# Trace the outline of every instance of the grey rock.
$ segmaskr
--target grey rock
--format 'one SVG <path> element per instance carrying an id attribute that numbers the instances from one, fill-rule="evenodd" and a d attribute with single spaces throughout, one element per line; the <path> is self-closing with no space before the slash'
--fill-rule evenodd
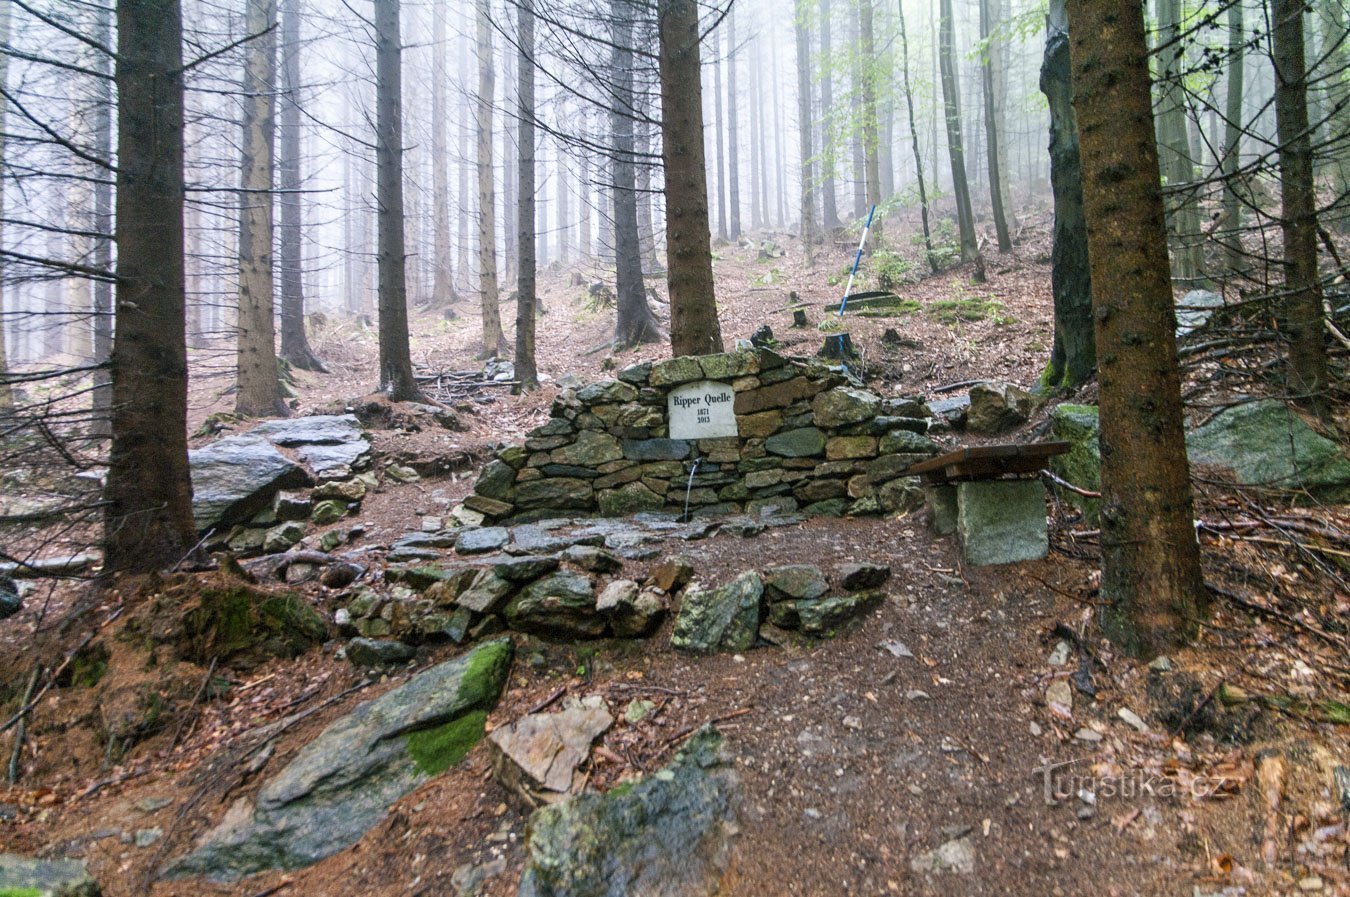
<path id="1" fill-rule="evenodd" d="M 977 566 L 1006 564 L 1042 558 L 1048 554 L 1048 544 L 1044 488 L 1038 480 L 990 481 L 960 482 L 957 487 L 958 531 L 964 556 L 967 562 Z"/>
<path id="2" fill-rule="evenodd" d="M 1058 476 L 1083 490 L 1100 491 L 1100 428 L 1098 407 L 1065 403 L 1055 407 L 1050 416 L 1052 434 L 1055 439 L 1070 443 L 1070 451 L 1050 458 L 1050 469 Z M 1095 525 L 1099 520 L 1100 500 L 1084 497 L 1072 491 L 1055 487 L 1058 496 L 1083 511 L 1085 522 Z"/>
<path id="3" fill-rule="evenodd" d="M 9 576 L 0 576 L 0 621 L 18 613 L 23 607 L 23 602 L 18 590 L 17 584 Z"/>
<path id="4" fill-rule="evenodd" d="M 279 520 L 304 520 L 309 517 L 312 507 L 312 500 L 310 496 L 302 492 L 284 492 L 277 492 L 273 505 L 273 512 Z"/>
<path id="5" fill-rule="evenodd" d="M 579 790 L 583 780 L 577 771 L 589 756 L 592 743 L 613 724 L 614 718 L 600 701 L 597 706 L 575 705 L 559 712 L 530 714 L 493 731 L 488 738 L 492 758 L 494 777 L 510 792 L 521 798 L 528 806 L 535 807 L 543 803 L 554 803 Z"/>
<path id="6" fill-rule="evenodd" d="M 789 565 L 764 569 L 763 580 L 767 598 L 770 602 L 798 599 L 814 600 L 825 595 L 829 587 L 823 572 L 817 567 L 810 565 Z"/>
<path id="7" fill-rule="evenodd" d="M 765 441 L 764 449 L 772 454 L 787 457 L 809 457 L 823 453 L 827 438 L 823 431 L 815 427 L 806 427 L 786 431 L 770 437 Z"/>
<path id="8" fill-rule="evenodd" d="M 336 522 L 346 516 L 348 509 L 347 503 L 336 499 L 331 499 L 316 503 L 311 513 L 311 519 L 317 525 L 321 526 Z"/>
<path id="9" fill-rule="evenodd" d="M 351 845 L 386 816 L 391 803 L 456 762 L 482 737 L 487 712 L 496 702 L 510 670 L 512 642 L 502 639 L 481 645 L 468 654 L 425 671 L 403 685 L 360 706 L 325 729 L 275 777 L 264 784 L 255 801 L 239 800 L 194 851 L 171 864 L 167 877 L 201 875 L 222 883 L 265 870 L 303 868 Z"/>
<path id="10" fill-rule="evenodd" d="M 1034 407 L 1034 401 L 1030 393 L 1012 384 L 997 382 L 987 382 L 975 385 L 970 391 L 970 404 L 966 420 L 966 428 L 973 432 L 988 434 L 999 434 L 1019 426 L 1028 420 Z"/>
<path id="11" fill-rule="evenodd" d="M 1197 289 L 1186 293 L 1176 305 L 1176 336 L 1180 338 L 1204 327 L 1213 316 L 1215 311 L 1226 306 L 1223 297 L 1219 294 L 1209 290 Z"/>
<path id="12" fill-rule="evenodd" d="M 707 726 L 692 737 L 670 765 L 628 787 L 603 794 L 587 793 L 534 812 L 528 826 L 527 861 L 517 897 L 631 897 L 648 894 L 663 897 L 705 897 L 722 892 L 721 883 L 730 861 L 730 839 L 735 827 L 734 799 L 738 781 L 719 732 Z"/>
<path id="13" fill-rule="evenodd" d="M 391 545 L 391 550 L 396 550 L 408 548 L 419 549 L 441 549 L 453 547 L 461 530 L 456 528 L 444 529 L 434 533 L 414 532 L 403 535 L 394 541 Z"/>
<path id="14" fill-rule="evenodd" d="M 548 575 L 532 583 L 511 600 L 504 612 L 508 625 L 515 630 L 546 635 L 592 638 L 601 636 L 606 628 L 606 621 L 596 610 L 596 596 L 591 578 L 581 573 L 564 571 Z"/>
<path id="15" fill-rule="evenodd" d="M 847 591 L 853 591 L 878 588 L 890 578 L 892 572 L 890 567 L 886 565 L 867 563 L 844 564 L 839 570 L 839 577 L 840 587 Z"/>
<path id="16" fill-rule="evenodd" d="M 10 853 L 0 853 L 0 894 L 22 897 L 98 897 L 101 893 L 99 886 L 89 874 L 83 862 L 71 859 L 40 860 Z"/>
<path id="17" fill-rule="evenodd" d="M 536 509 L 589 510 L 595 506 L 594 490 L 586 479 L 561 477 L 532 480 L 520 483 L 516 487 L 516 506 L 525 510 Z"/>
<path id="18" fill-rule="evenodd" d="M 691 443 L 685 440 L 677 440 L 662 438 L 654 439 L 627 439 L 622 444 L 623 457 L 630 460 L 645 462 L 668 461 L 679 461 L 690 457 Z"/>
<path id="19" fill-rule="evenodd" d="M 576 395 L 577 400 L 587 405 L 608 404 L 622 404 L 636 400 L 638 393 L 636 388 L 628 383 L 611 379 L 606 379 L 589 385 L 579 390 Z"/>
<path id="20" fill-rule="evenodd" d="M 370 444 L 363 438 L 354 442 L 330 445 L 303 445 L 296 450 L 298 456 L 314 473 L 321 480 L 345 479 L 351 477 L 353 473 L 368 467 L 371 459 Z"/>
<path id="21" fill-rule="evenodd" d="M 501 578 L 513 583 L 526 583 L 558 569 L 560 562 L 558 557 L 545 555 L 543 556 L 528 556 L 502 559 L 494 562 L 493 571 Z"/>
<path id="22" fill-rule="evenodd" d="M 252 430 L 251 435 L 264 438 L 276 445 L 291 447 L 310 445 L 334 445 L 364 441 L 364 433 L 359 421 L 353 414 L 340 415 L 320 415 L 272 420 L 263 423 Z"/>
<path id="23" fill-rule="evenodd" d="M 911 870 L 918 873 L 950 872 L 966 875 L 975 872 L 976 854 L 971 837 L 967 836 L 948 841 L 933 850 L 920 853 L 911 862 Z"/>
<path id="24" fill-rule="evenodd" d="M 812 636 L 825 637 L 833 636 L 838 628 L 849 621 L 872 611 L 882 604 L 885 596 L 876 592 L 863 592 L 852 595 L 826 598 L 814 601 L 796 601 L 795 605 L 802 632 Z"/>
<path id="25" fill-rule="evenodd" d="M 878 448 L 882 456 L 893 454 L 902 455 L 920 455 L 927 457 L 941 453 L 942 449 L 937 443 L 923 435 L 908 430 L 898 429 L 890 431 L 881 437 Z"/>
<path id="26" fill-rule="evenodd" d="M 819 394 L 812 401 L 812 410 L 816 426 L 834 428 L 862 422 L 875 417 L 881 406 L 881 397 L 869 392 L 845 387 L 839 387 Z"/>
<path id="27" fill-rule="evenodd" d="M 217 529 L 246 520 L 270 505 L 275 494 L 281 490 L 311 485 L 313 480 L 304 469 L 287 458 L 265 440 L 252 436 L 230 436 L 188 453 L 193 490 L 193 517 L 198 530 Z"/>
<path id="28" fill-rule="evenodd" d="M 510 531 L 503 527 L 471 527 L 461 531 L 456 539 L 455 546 L 456 553 L 463 555 L 485 554 L 499 550 L 505 546 L 510 540 Z"/>
<path id="29" fill-rule="evenodd" d="M 604 534 L 566 534 L 558 533 L 537 524 L 527 524 L 513 528 L 514 549 L 524 554 L 554 554 L 574 545 L 601 545 L 604 541 Z"/>
<path id="30" fill-rule="evenodd" d="M 602 591 L 596 603 L 597 610 L 608 617 L 616 636 L 623 638 L 639 638 L 649 636 L 658 628 L 668 612 L 669 598 L 665 592 L 651 587 L 641 589 L 637 583 L 630 580 L 614 580 Z"/>
<path id="31" fill-rule="evenodd" d="M 455 597 L 455 605 L 480 614 L 495 613 L 505 600 L 516 589 L 516 584 L 500 576 L 494 569 L 478 571 L 469 582 L 467 587 Z"/>
<path id="32" fill-rule="evenodd" d="M 602 514 L 609 517 L 620 517 L 639 512 L 657 510 L 664 506 L 665 500 L 663 496 L 659 495 L 642 482 L 630 482 L 615 489 L 605 490 L 599 493 L 599 507 Z"/>
<path id="33" fill-rule="evenodd" d="M 754 643 L 758 629 L 760 604 L 763 594 L 763 581 L 757 573 L 750 571 L 742 574 L 730 583 L 719 588 L 708 590 L 690 587 L 685 593 L 680 610 L 675 620 L 671 643 L 677 649 L 702 653 L 746 650 Z"/>
<path id="34" fill-rule="evenodd" d="M 304 538 L 304 527 L 300 522 L 289 521 L 277 525 L 267 530 L 264 537 L 263 550 L 268 553 L 274 553 L 283 552 L 299 543 Z"/>
<path id="35" fill-rule="evenodd" d="M 572 546 L 562 552 L 561 559 L 566 562 L 585 570 L 595 573 L 611 573 L 621 569 L 622 563 L 617 557 L 605 549 L 592 546 Z"/>
<path id="36" fill-rule="evenodd" d="M 1261 400 L 1227 409 L 1187 436 L 1187 449 L 1192 464 L 1231 469 L 1240 484 L 1285 489 L 1305 489 L 1317 498 L 1333 501 L 1350 500 L 1350 461 L 1338 445 L 1317 433 L 1283 403 L 1276 400 Z"/>
<path id="37" fill-rule="evenodd" d="M 408 645 L 395 640 L 360 638 L 355 638 L 346 645 L 346 658 L 354 665 L 360 667 L 379 667 L 406 663 L 415 657 L 415 649 Z"/>

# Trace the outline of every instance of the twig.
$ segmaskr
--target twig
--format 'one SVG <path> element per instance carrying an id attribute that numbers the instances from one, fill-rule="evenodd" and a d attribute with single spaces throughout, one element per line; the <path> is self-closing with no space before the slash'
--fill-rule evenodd
<path id="1" fill-rule="evenodd" d="M 1206 583 L 1207 590 L 1253 612 L 1270 617 L 1284 623 L 1312 634 L 1343 650 L 1347 647 L 1344 640 L 1311 624 L 1306 623 L 1282 611 L 1250 601 L 1232 592 L 1212 584 Z"/>
<path id="2" fill-rule="evenodd" d="M 1061 478 L 1047 469 L 1043 469 L 1039 472 L 1042 477 L 1051 481 L 1062 488 L 1086 498 L 1099 499 L 1102 497 L 1102 493 L 1092 491 L 1076 486 Z"/>
<path id="3" fill-rule="evenodd" d="M 554 691 L 547 698 L 530 709 L 527 713 L 527 715 L 539 713 L 553 704 L 567 692 L 567 686 L 560 686 Z"/>
<path id="4" fill-rule="evenodd" d="M 683 728 L 665 742 L 655 756 L 659 757 L 677 743 L 684 740 L 705 725 L 714 725 L 751 713 L 754 707 L 745 707 L 713 718 L 705 722 L 692 724 Z"/>
<path id="5" fill-rule="evenodd" d="M 201 701 L 210 684 L 218 663 L 218 657 L 213 657 L 206 674 L 199 689 L 190 703 L 188 708 L 189 712 Z M 177 746 L 184 727 L 187 723 L 188 717 L 186 713 L 180 721 L 170 745 L 170 749 Z"/>
<path id="6" fill-rule="evenodd" d="M 19 775 L 19 766 L 27 733 L 26 717 L 22 715 L 15 731 L 14 743 L 8 767 L 8 782 L 11 786 L 17 783 Z M 27 704 L 31 699 L 42 671 L 42 667 L 39 662 L 34 668 L 25 691 L 21 704 Z"/>

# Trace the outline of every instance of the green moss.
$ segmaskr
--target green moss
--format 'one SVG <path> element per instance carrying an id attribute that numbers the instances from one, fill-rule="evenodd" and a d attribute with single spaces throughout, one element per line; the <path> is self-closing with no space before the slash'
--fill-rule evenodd
<path id="1" fill-rule="evenodd" d="M 485 710 L 475 710 L 448 723 L 408 735 L 406 743 L 409 754 L 420 771 L 430 776 L 438 775 L 463 758 L 483 737 L 487 714 Z"/>
<path id="2" fill-rule="evenodd" d="M 951 325 L 962 322 L 971 323 L 982 321 L 991 317 L 994 323 L 1000 325 L 1012 323 L 1015 319 L 1003 314 L 1003 305 L 996 300 L 977 297 L 967 297 L 959 299 L 938 300 L 928 305 L 927 313 L 941 323 Z"/>
<path id="3" fill-rule="evenodd" d="M 513 656 L 513 642 L 504 638 L 479 646 L 468 658 L 459 689 L 459 700 L 468 706 L 489 708 L 495 704 L 499 695 Z"/>
<path id="4" fill-rule="evenodd" d="M 302 651 L 304 643 L 323 641 L 327 635 L 327 627 L 324 620 L 302 597 L 289 593 L 269 597 L 263 601 L 258 610 L 265 624 L 271 629 L 290 638 L 303 641 L 298 643 Z"/>
<path id="5" fill-rule="evenodd" d="M 202 592 L 200 605 L 188 614 L 185 621 L 191 645 L 188 659 L 201 661 L 214 657 L 227 657 L 249 651 L 260 650 L 264 653 L 293 656 L 322 641 L 327 635 L 327 623 L 303 598 L 289 593 L 273 595 L 239 586 L 225 589 L 207 589 Z"/>
<path id="6" fill-rule="evenodd" d="M 36 888 L 10 888 L 0 888 L 0 897 L 42 897 L 43 892 Z"/>
<path id="7" fill-rule="evenodd" d="M 107 670 L 109 656 L 107 650 L 101 646 L 94 646 L 87 650 L 80 652 L 72 661 L 69 680 L 69 685 L 77 687 L 93 687 L 101 681 Z"/>

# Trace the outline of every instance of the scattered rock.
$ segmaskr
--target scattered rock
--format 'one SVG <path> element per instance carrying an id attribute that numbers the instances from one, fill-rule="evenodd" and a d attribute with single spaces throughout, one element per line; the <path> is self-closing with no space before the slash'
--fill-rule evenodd
<path id="1" fill-rule="evenodd" d="M 628 725 L 636 725 L 651 714 L 656 707 L 654 702 L 648 699 L 636 698 L 629 702 L 625 710 L 623 718 Z"/>
<path id="2" fill-rule="evenodd" d="M 999 382 L 984 382 L 973 387 L 970 391 L 970 404 L 966 416 L 966 428 L 973 432 L 987 434 L 999 434 L 1015 428 L 1028 420 L 1035 404 L 1030 393 L 1012 384 Z"/>
<path id="3" fill-rule="evenodd" d="M 7 576 L 0 576 L 0 621 L 18 613 L 24 606 L 16 584 L 13 579 Z"/>
<path id="4" fill-rule="evenodd" d="M 143 849 L 151 846 L 161 840 L 163 836 L 163 830 L 157 827 L 152 828 L 136 830 L 133 835 L 133 844 L 138 848 Z"/>
<path id="5" fill-rule="evenodd" d="M 666 593 L 654 588 L 639 589 L 638 584 L 630 580 L 615 580 L 608 585 L 597 600 L 597 610 L 608 616 L 615 635 L 621 638 L 638 638 L 650 635 L 659 627 L 668 610 L 668 599 Z"/>
<path id="6" fill-rule="evenodd" d="M 1197 289 L 1186 293 L 1176 305 L 1176 336 L 1180 338 L 1204 327 L 1212 317 L 1215 311 L 1226 306 L 1223 297 L 1219 294 L 1209 290 Z"/>
<path id="7" fill-rule="evenodd" d="M 512 642 L 502 639 L 484 644 L 464 656 L 432 668 L 379 698 L 363 703 L 307 744 L 284 770 L 264 785 L 253 802 L 243 798 L 230 808 L 221 824 L 206 836 L 196 850 L 176 861 L 165 874 L 171 878 L 202 874 L 214 881 L 233 881 L 250 874 L 273 869 L 292 870 L 305 867 L 350 846 L 386 815 L 392 802 L 460 760 L 482 736 L 488 710 L 495 704 L 510 670 Z"/>
<path id="8" fill-rule="evenodd" d="M 421 477 L 415 469 L 404 465 L 392 464 L 385 469 L 385 476 L 389 479 L 402 483 L 410 483 L 419 481 Z"/>
<path id="9" fill-rule="evenodd" d="M 719 733 L 707 726 L 693 736 L 669 766 L 628 786 L 620 786 L 604 794 L 587 793 L 536 811 L 528 823 L 527 861 L 517 897 L 620 897 L 624 895 L 661 895 L 665 897 L 704 897 L 721 891 L 721 881 L 730 861 L 730 839 L 734 828 L 733 796 L 738 782 Z"/>
<path id="10" fill-rule="evenodd" d="M 366 668 L 397 665 L 406 663 L 415 657 L 415 649 L 399 641 L 382 639 L 355 638 L 346 645 L 346 657 L 353 665 Z"/>
<path id="11" fill-rule="evenodd" d="M 40 860 L 9 853 L 0 853 L 0 895 L 19 897 L 99 897 L 101 891 L 98 885 L 88 873 L 83 862 L 71 859 Z"/>
<path id="12" fill-rule="evenodd" d="M 323 526 L 336 522 L 346 516 L 349 508 L 345 502 L 338 500 L 325 500 L 315 504 L 311 513 L 311 518 L 315 525 Z"/>
<path id="13" fill-rule="evenodd" d="M 911 860 L 911 870 L 918 873 L 951 872 L 961 874 L 970 874 L 974 872 L 976 857 L 974 845 L 970 837 L 966 836 L 947 841 L 934 850 L 923 852 Z"/>
<path id="14" fill-rule="evenodd" d="M 1071 654 L 1071 646 L 1067 640 L 1059 640 L 1055 646 L 1048 658 L 1049 665 L 1059 667 L 1065 666 L 1069 661 Z"/>
<path id="15" fill-rule="evenodd" d="M 884 595 L 874 592 L 864 592 L 852 595 L 826 598 L 818 601 L 800 601 L 795 604 L 800 621 L 800 630 L 806 634 L 821 637 L 831 637 L 841 625 L 878 607 L 884 602 Z"/>
<path id="16" fill-rule="evenodd" d="M 579 790 L 582 781 L 577 768 L 588 758 L 593 741 L 613 724 L 613 717 L 600 701 L 600 706 L 588 707 L 580 704 L 557 713 L 530 714 L 490 733 L 488 740 L 492 750 L 494 776 L 506 789 L 532 807 L 559 801 Z"/>
<path id="17" fill-rule="evenodd" d="M 759 607 L 763 594 L 763 582 L 758 574 L 752 571 L 742 574 L 729 584 L 710 591 L 692 587 L 685 593 L 680 611 L 675 621 L 671 644 L 678 649 L 695 652 L 740 651 L 748 649 L 755 642 L 759 621 Z"/>
<path id="18" fill-rule="evenodd" d="M 686 556 L 679 555 L 666 558 L 650 572 L 647 582 L 667 593 L 673 595 L 686 585 L 694 577 L 695 569 L 693 561 Z"/>
<path id="19" fill-rule="evenodd" d="M 347 562 L 340 562 L 328 566 L 321 575 L 320 580 L 322 585 L 331 589 L 342 589 L 350 585 L 364 574 L 365 568 L 358 564 Z"/>
<path id="20" fill-rule="evenodd" d="M 913 658 L 914 656 L 910 649 L 903 643 L 896 640 L 887 640 L 880 643 L 878 646 L 892 655 L 897 658 Z"/>
<path id="21" fill-rule="evenodd" d="M 1046 688 L 1046 702 L 1053 708 L 1058 707 L 1065 713 L 1071 712 L 1073 705 L 1073 696 L 1071 684 L 1066 679 L 1056 679 Z"/>
<path id="22" fill-rule="evenodd" d="M 270 554 L 283 552 L 299 543 L 304 538 L 304 526 L 298 522 L 288 521 L 277 525 L 267 530 L 264 537 L 262 547 L 265 552 Z"/>
<path id="23" fill-rule="evenodd" d="M 1142 733 L 1148 731 L 1148 725 L 1140 716 L 1128 708 L 1122 706 L 1117 712 L 1117 716 L 1124 722 Z"/>

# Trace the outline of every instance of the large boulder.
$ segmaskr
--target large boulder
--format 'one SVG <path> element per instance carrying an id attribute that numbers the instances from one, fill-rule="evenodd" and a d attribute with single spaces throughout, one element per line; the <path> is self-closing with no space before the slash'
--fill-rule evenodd
<path id="1" fill-rule="evenodd" d="M 998 382 L 985 382 L 972 387 L 969 394 L 970 404 L 966 417 L 966 428 L 972 432 L 987 434 L 999 434 L 1015 428 L 1026 422 L 1034 409 L 1034 400 L 1030 393 L 1013 384 Z"/>
<path id="2" fill-rule="evenodd" d="M 88 873 L 83 862 L 71 859 L 42 860 L 9 853 L 0 853 L 0 894 L 4 897 L 98 897 L 101 893 L 99 886 Z"/>
<path id="3" fill-rule="evenodd" d="M 1319 499 L 1338 502 L 1350 499 L 1350 460 L 1337 444 L 1317 433 L 1283 403 L 1276 400 L 1263 400 L 1233 407 L 1222 412 L 1187 437 L 1187 449 L 1192 464 L 1205 465 L 1231 470 L 1240 484 L 1292 490 L 1305 490 Z"/>
<path id="4" fill-rule="evenodd" d="M 1070 443 L 1070 451 L 1054 457 L 1049 461 L 1052 472 L 1073 485 L 1088 491 L 1100 491 L 1100 428 L 1098 407 L 1066 403 L 1057 406 L 1051 413 L 1051 432 L 1055 439 Z M 1069 490 L 1060 489 L 1061 496 L 1082 510 L 1088 523 L 1095 525 L 1099 516 L 1100 500 L 1083 497 Z"/>
<path id="5" fill-rule="evenodd" d="M 240 800 L 228 812 L 220 825 L 204 837 L 197 849 L 173 863 L 165 874 L 169 877 L 201 875 L 222 883 L 267 870 L 294 870 L 308 866 L 355 843 L 387 814 L 390 804 L 457 762 L 482 738 L 487 715 L 505 685 L 512 657 L 512 642 L 502 639 L 484 644 L 464 656 L 429 669 L 402 686 L 366 703 L 328 727 L 261 789 L 254 801 Z"/>
<path id="6" fill-rule="evenodd" d="M 764 590 L 763 582 L 757 573 L 751 571 L 742 574 L 730 583 L 717 589 L 707 590 L 691 587 L 685 593 L 679 613 L 675 620 L 671 643 L 674 648 L 695 652 L 740 651 L 748 649 L 757 637 L 761 602 Z"/>
<path id="7" fill-rule="evenodd" d="M 280 490 L 312 485 L 312 479 L 304 468 L 287 458 L 266 440 L 252 435 L 230 436 L 188 453 L 193 493 L 193 515 L 198 531 L 217 529 L 248 520 L 258 512 L 270 507 L 274 497 Z"/>
<path id="8" fill-rule="evenodd" d="M 722 879 L 730 860 L 731 838 L 735 828 L 736 775 L 720 734 L 708 726 L 694 735 L 670 765 L 630 786 L 620 786 L 604 794 L 590 793 L 535 811 L 528 824 L 527 861 L 517 897 L 629 897 L 633 895 L 659 895 L 663 897 L 709 897 L 722 892 Z"/>
<path id="9" fill-rule="evenodd" d="M 355 471 L 368 466 L 370 459 L 370 446 L 359 421 L 353 414 L 340 415 L 319 415 L 268 421 L 253 429 L 249 435 L 261 437 L 274 444 L 296 449 L 298 457 L 322 480 L 346 479 Z"/>

